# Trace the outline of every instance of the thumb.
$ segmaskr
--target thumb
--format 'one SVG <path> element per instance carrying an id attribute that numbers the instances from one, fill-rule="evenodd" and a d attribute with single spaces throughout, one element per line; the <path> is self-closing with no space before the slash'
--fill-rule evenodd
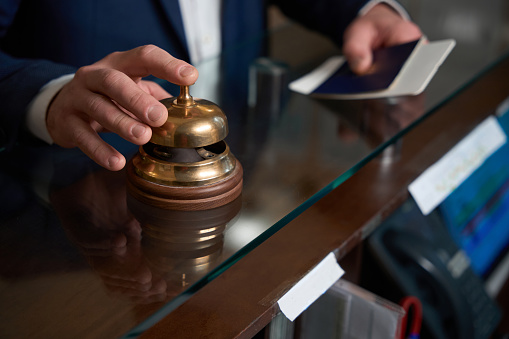
<path id="1" fill-rule="evenodd" d="M 368 25 L 364 25 L 360 24 L 356 25 L 355 24 L 350 27 L 350 29 L 345 33 L 343 47 L 343 52 L 352 71 L 358 74 L 362 74 L 367 72 L 371 66 L 373 58 L 372 51 L 373 47 L 375 44 L 376 35 L 373 29 Z"/>
<path id="2" fill-rule="evenodd" d="M 366 51 L 362 51 L 362 53 L 358 53 L 358 54 L 347 57 L 347 61 L 352 71 L 360 75 L 365 73 L 368 71 L 372 64 L 372 55 L 370 50 Z"/>

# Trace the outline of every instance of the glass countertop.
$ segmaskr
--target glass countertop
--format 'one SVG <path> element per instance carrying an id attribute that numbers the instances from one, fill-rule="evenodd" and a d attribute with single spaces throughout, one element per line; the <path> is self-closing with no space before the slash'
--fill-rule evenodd
<path id="1" fill-rule="evenodd" d="M 19 337 L 133 337 L 167 314 L 319 199 L 346 180 L 371 159 L 390 162 L 398 156 L 398 139 L 505 53 L 509 41 L 504 35 L 506 6 L 504 1 L 493 1 L 493 6 L 471 2 L 408 1 L 403 3 L 431 41 L 455 37 L 457 45 L 424 92 L 417 96 L 367 100 L 321 100 L 288 91 L 288 82 L 310 71 L 329 57 L 340 53 L 338 48 L 323 38 L 291 22 L 280 23 L 265 36 L 256 38 L 223 54 L 223 61 L 231 63 L 254 45 L 268 45 L 268 55 L 247 64 L 239 63 L 247 76 L 229 80 L 234 72 L 226 70 L 221 79 L 225 89 L 215 98 L 228 117 L 230 133 L 225 140 L 244 169 L 242 195 L 233 202 L 212 210 L 193 212 L 159 210 L 151 206 L 127 205 L 126 172 L 109 172 L 98 167 L 79 151 L 44 145 L 34 142 L 20 145 L 15 152 L 1 155 L 0 272 L 0 304 L 10 306 L 0 309 L 0 336 L 4 338 Z M 139 148 L 111 136 L 105 136 L 130 159 Z M 147 223 L 163 231 L 164 236 L 146 232 Z"/>

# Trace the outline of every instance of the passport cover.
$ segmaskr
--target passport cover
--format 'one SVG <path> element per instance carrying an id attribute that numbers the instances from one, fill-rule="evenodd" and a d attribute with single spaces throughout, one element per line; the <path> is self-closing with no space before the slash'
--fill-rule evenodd
<path id="1" fill-rule="evenodd" d="M 424 37 L 419 40 L 374 51 L 374 64 L 368 73 L 363 75 L 356 75 L 349 68 L 343 56 L 335 56 L 330 58 L 315 70 L 289 84 L 290 89 L 303 94 L 330 99 L 362 99 L 421 94 L 435 74 L 439 67 L 447 57 L 455 45 L 455 41 L 451 39 L 429 42 Z"/>
<path id="2" fill-rule="evenodd" d="M 388 88 L 392 83 L 420 40 L 416 40 L 405 44 L 394 46 L 373 51 L 373 62 L 368 72 L 362 75 L 358 75 L 351 70 L 348 63 L 344 62 L 335 73 L 331 76 L 317 88 L 312 92 L 318 94 L 339 93 L 354 93 L 380 90 Z"/>

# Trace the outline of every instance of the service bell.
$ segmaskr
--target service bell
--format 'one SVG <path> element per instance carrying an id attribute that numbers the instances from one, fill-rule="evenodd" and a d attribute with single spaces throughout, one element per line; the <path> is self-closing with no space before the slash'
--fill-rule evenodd
<path id="1" fill-rule="evenodd" d="M 128 192 L 136 199 L 160 208 L 182 210 L 201 210 L 219 207 L 232 201 L 239 196 L 242 190 L 242 166 L 232 153 L 224 140 L 228 133 L 227 118 L 223 111 L 215 104 L 207 100 L 193 98 L 189 92 L 189 86 L 181 86 L 179 96 L 160 100 L 168 108 L 168 118 L 164 125 L 153 129 L 151 141 L 139 148 L 139 152 L 132 158 L 127 167 L 128 183 Z"/>

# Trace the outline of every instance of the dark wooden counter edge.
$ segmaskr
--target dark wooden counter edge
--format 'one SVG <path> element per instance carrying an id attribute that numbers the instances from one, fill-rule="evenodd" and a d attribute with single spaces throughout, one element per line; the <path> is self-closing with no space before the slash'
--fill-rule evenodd
<path id="1" fill-rule="evenodd" d="M 143 334 L 141 338 L 250 338 L 268 324 L 278 311 L 277 300 L 330 252 L 334 251 L 338 259 L 342 257 L 355 246 L 408 197 L 407 186 L 425 169 L 436 161 L 479 123 L 494 111 L 499 103 L 509 95 L 507 80 L 509 73 L 509 60 L 504 60 L 484 75 L 408 133 L 402 140 L 401 157 L 391 164 L 384 164 L 376 159 L 370 162 L 344 183 L 316 203 L 214 280 L 200 290 L 190 299 Z"/>

